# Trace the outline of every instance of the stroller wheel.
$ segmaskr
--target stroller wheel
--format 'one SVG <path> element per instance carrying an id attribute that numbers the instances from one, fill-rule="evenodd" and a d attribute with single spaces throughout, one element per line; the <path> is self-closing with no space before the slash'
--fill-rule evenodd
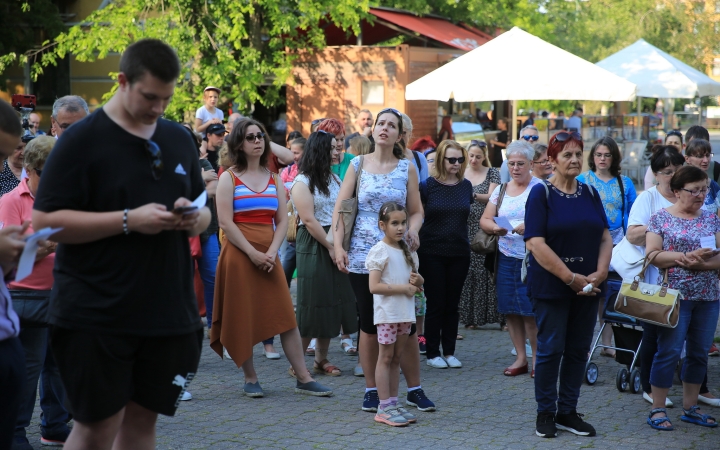
<path id="1" fill-rule="evenodd" d="M 585 380 L 588 385 L 594 385 L 598 378 L 598 368 L 596 364 L 590 361 L 586 366 L 585 376 Z"/>
<path id="2" fill-rule="evenodd" d="M 625 367 L 618 370 L 616 378 L 616 386 L 620 392 L 624 392 L 629 388 L 628 371 Z"/>
<path id="3" fill-rule="evenodd" d="M 630 372 L 630 376 L 629 383 L 630 391 L 634 394 L 640 392 L 641 388 L 641 377 L 640 372 L 636 367 Z"/>

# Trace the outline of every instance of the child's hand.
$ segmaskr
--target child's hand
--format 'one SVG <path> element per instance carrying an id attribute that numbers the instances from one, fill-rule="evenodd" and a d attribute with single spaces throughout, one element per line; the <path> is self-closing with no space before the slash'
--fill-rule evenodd
<path id="1" fill-rule="evenodd" d="M 423 285 L 424 281 L 423 277 L 418 273 L 413 272 L 410 276 L 409 283 L 419 288 Z"/>
<path id="2" fill-rule="evenodd" d="M 407 284 L 405 288 L 405 294 L 408 296 L 413 296 L 417 293 L 420 292 L 419 288 L 416 286 L 411 284 Z"/>

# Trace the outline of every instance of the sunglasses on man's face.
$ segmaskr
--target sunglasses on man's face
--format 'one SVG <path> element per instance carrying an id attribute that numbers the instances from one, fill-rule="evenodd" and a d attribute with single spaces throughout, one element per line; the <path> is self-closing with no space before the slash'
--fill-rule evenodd
<path id="1" fill-rule="evenodd" d="M 470 145 L 473 146 L 477 146 L 482 148 L 487 147 L 487 143 L 484 141 L 475 140 L 471 140 Z"/>
<path id="2" fill-rule="evenodd" d="M 151 159 L 151 167 L 153 178 L 158 181 L 162 175 L 164 166 L 162 159 L 162 153 L 160 147 L 153 140 L 148 140 L 145 145 L 146 150 Z"/>
<path id="3" fill-rule="evenodd" d="M 262 141 L 264 140 L 265 133 L 260 132 L 256 134 L 251 133 L 245 136 L 245 140 L 249 143 L 253 143 L 257 140 Z"/>
<path id="4" fill-rule="evenodd" d="M 523 135 L 522 138 L 523 139 L 527 141 L 533 141 L 533 142 L 538 140 L 539 138 L 539 136 L 529 135 Z"/>

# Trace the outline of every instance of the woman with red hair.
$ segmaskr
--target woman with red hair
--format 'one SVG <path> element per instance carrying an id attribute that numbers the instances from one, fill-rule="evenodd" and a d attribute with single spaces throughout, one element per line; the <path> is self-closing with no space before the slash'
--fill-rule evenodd
<path id="1" fill-rule="evenodd" d="M 324 120 L 318 125 L 317 130 L 332 134 L 336 140 L 336 147 L 338 151 L 337 157 L 333 156 L 331 164 L 331 171 L 343 180 L 346 172 L 354 155 L 346 153 L 343 148 L 345 137 L 345 125 L 337 119 L 329 118 Z"/>
<path id="2" fill-rule="evenodd" d="M 537 344 L 535 358 L 535 395 L 537 403 L 536 434 L 541 437 L 555 437 L 558 429 L 569 431 L 580 436 L 595 436 L 595 429 L 583 420 L 576 410 L 588 355 L 597 318 L 598 302 L 603 296 L 604 282 L 607 277 L 612 249 L 612 242 L 607 219 L 600 196 L 592 186 L 577 180 L 583 165 L 583 142 L 579 133 L 561 131 L 552 136 L 549 143 L 547 155 L 554 169 L 554 177 L 532 188 L 526 205 L 524 238 L 530 255 L 527 267 L 527 291 L 531 300 L 537 326 Z"/>
<path id="3" fill-rule="evenodd" d="M 418 151 L 422 153 L 427 150 L 432 148 L 436 148 L 436 143 L 432 140 L 431 136 L 427 135 L 420 138 L 415 141 L 409 148 L 414 151 Z"/>
<path id="4" fill-rule="evenodd" d="M 452 129 L 452 120 L 451 116 L 444 116 L 441 123 L 441 127 L 438 133 L 438 137 L 437 144 L 445 140 L 454 140 L 454 135 Z"/>

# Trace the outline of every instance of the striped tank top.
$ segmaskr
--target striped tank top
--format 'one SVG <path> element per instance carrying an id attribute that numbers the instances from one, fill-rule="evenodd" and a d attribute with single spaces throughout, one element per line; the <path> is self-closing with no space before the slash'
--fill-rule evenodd
<path id="1" fill-rule="evenodd" d="M 268 183 L 263 191 L 259 192 L 253 191 L 246 185 L 231 171 L 234 181 L 233 210 L 233 221 L 236 223 L 248 223 L 273 224 L 275 215 L 279 205 L 276 186 L 273 176 L 269 176 Z"/>

